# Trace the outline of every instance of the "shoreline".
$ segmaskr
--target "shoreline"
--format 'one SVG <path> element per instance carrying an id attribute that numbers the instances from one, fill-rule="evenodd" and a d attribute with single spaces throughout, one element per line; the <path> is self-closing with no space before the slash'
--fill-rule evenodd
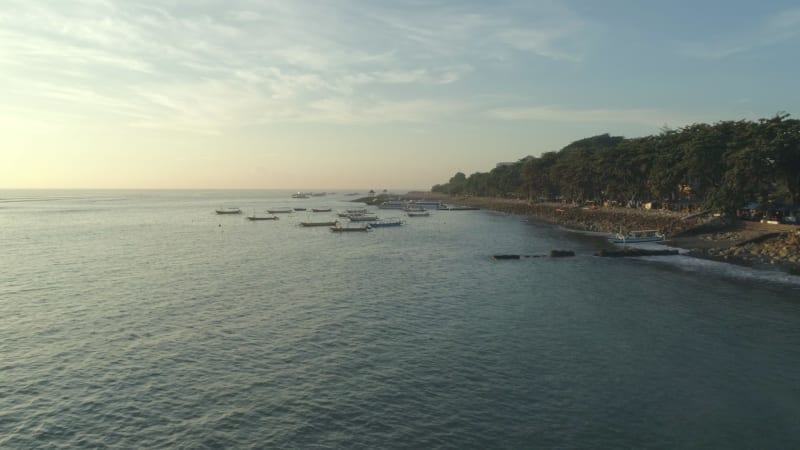
<path id="1" fill-rule="evenodd" d="M 685 250 L 688 256 L 769 271 L 777 271 L 800 276 L 800 227 L 792 225 L 773 225 L 739 220 L 727 221 L 717 217 L 695 216 L 673 211 L 599 207 L 595 208 L 555 203 L 530 203 L 524 200 L 480 197 L 456 197 L 428 192 L 409 192 L 402 198 L 436 200 L 510 214 L 527 216 L 542 222 L 579 232 L 604 233 L 611 235 L 621 230 L 658 229 L 666 233 L 668 239 L 660 244 Z"/>

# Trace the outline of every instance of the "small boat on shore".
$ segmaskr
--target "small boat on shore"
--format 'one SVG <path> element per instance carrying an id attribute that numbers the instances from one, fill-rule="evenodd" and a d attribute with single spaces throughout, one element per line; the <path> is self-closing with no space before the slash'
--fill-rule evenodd
<path id="1" fill-rule="evenodd" d="M 331 212 L 331 208 L 312 208 L 312 212 Z"/>
<path id="2" fill-rule="evenodd" d="M 306 211 L 307 209 L 308 208 L 300 207 L 293 207 L 294 211 Z"/>
<path id="3" fill-rule="evenodd" d="M 241 213 L 241 209 L 237 207 L 224 207 L 215 210 L 216 214 L 239 214 Z"/>
<path id="4" fill-rule="evenodd" d="M 618 233 L 615 237 L 607 239 L 610 243 L 619 244 L 641 243 L 658 242 L 663 241 L 666 239 L 665 235 L 658 230 L 634 230 L 636 231 L 631 231 L 627 234 Z"/>

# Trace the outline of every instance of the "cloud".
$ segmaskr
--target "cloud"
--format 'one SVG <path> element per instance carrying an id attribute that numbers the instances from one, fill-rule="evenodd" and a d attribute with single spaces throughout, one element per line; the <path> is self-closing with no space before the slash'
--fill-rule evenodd
<path id="1" fill-rule="evenodd" d="M 561 61 L 579 61 L 585 49 L 581 45 L 586 23 L 562 7 L 545 0 L 508 7 L 514 4 L 464 6 L 448 3 L 364 3 L 345 0 L 336 3 L 258 2 L 235 0 L 143 5 L 121 0 L 78 0 L 69 3 L 8 0 L 0 13 L 0 95 L 11 93 L 22 103 L 46 103 L 51 108 L 91 116 L 128 118 L 130 125 L 223 131 L 266 121 L 305 121 L 343 124 L 401 122 L 444 119 L 461 107 L 456 103 L 431 96 L 437 86 L 454 86 L 472 77 L 486 60 L 510 51 Z"/>
<path id="2" fill-rule="evenodd" d="M 800 8 L 793 8 L 775 14 L 765 18 L 749 29 L 737 29 L 734 33 L 718 36 L 706 42 L 686 42 L 678 44 L 678 52 L 683 55 L 694 58 L 712 60 L 720 60 L 734 55 L 748 52 L 758 48 L 774 45 L 800 36 Z"/>
<path id="3" fill-rule="evenodd" d="M 515 121 L 540 121 L 568 123 L 620 123 L 635 124 L 656 127 L 660 127 L 666 124 L 674 126 L 698 122 L 708 121 L 709 117 L 686 116 L 653 109 L 573 109 L 556 106 L 533 106 L 529 107 L 504 107 L 492 109 L 487 112 L 488 116 L 495 119 Z"/>

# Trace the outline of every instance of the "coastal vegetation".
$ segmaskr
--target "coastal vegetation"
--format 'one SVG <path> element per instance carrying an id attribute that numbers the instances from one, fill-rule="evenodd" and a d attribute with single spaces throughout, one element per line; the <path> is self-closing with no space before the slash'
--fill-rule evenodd
<path id="1" fill-rule="evenodd" d="M 659 134 L 636 138 L 627 138 L 605 134 L 578 140 L 557 151 L 547 152 L 537 157 L 529 156 L 509 164 L 500 164 L 488 172 L 477 172 L 467 176 L 459 171 L 446 183 L 433 186 L 432 191 L 449 195 L 516 198 L 531 201 L 561 201 L 576 204 L 592 203 L 631 206 L 652 202 L 674 206 L 689 205 L 701 208 L 732 213 L 750 204 L 762 210 L 779 205 L 800 204 L 800 120 L 789 118 L 789 114 L 782 113 L 773 117 L 751 121 L 724 121 L 712 124 L 698 123 L 677 129 L 663 128 Z"/>

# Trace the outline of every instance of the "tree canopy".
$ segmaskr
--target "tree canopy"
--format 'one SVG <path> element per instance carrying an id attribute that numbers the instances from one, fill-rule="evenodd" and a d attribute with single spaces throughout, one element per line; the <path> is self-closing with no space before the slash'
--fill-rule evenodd
<path id="1" fill-rule="evenodd" d="M 605 134 L 578 140 L 557 151 L 544 153 L 537 157 L 526 157 L 512 164 L 500 165 L 488 172 L 477 172 L 467 176 L 459 171 L 447 183 L 434 186 L 432 191 L 458 195 L 519 197 L 533 200 L 546 199 L 581 203 L 588 201 L 624 204 L 653 201 L 667 202 L 692 201 L 716 210 L 732 211 L 754 201 L 765 206 L 768 202 L 800 204 L 800 121 L 789 118 L 789 114 L 779 114 L 771 118 L 754 121 L 724 121 L 713 124 L 696 123 L 676 130 L 664 129 L 657 135 L 631 139 Z"/>

